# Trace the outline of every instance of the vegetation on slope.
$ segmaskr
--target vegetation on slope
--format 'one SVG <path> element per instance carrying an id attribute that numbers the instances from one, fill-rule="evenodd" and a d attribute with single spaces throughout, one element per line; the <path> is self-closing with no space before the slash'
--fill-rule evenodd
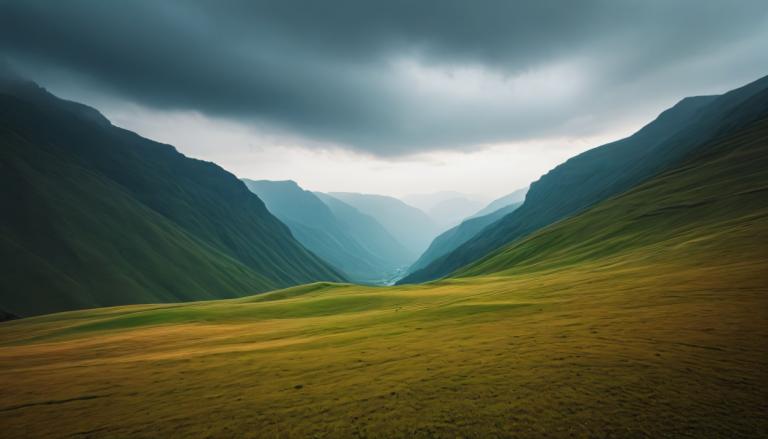
<path id="1" fill-rule="evenodd" d="M 78 308 L 121 304 L 233 297 L 316 280 L 342 280 L 338 273 L 295 241 L 287 228 L 268 212 L 261 201 L 232 175 L 213 164 L 187 158 L 170 146 L 157 143 L 113 126 L 94 109 L 57 98 L 31 83 L 5 80 L 0 83 L 0 180 L 0 201 L 5 209 L 0 219 L 0 307 L 20 316 Z"/>
<path id="2" fill-rule="evenodd" d="M 133 306 L 64 313 L 0 324 L 0 377 L 6 385 L 0 397 L 0 419 L 8 436 L 114 436 L 403 437 L 764 437 L 767 433 L 768 344 L 768 249 L 768 122 L 764 120 L 714 145 L 692 160 L 582 214 L 548 227 L 464 270 L 459 277 L 429 284 L 382 288 L 313 284 L 241 299 L 177 305 Z"/>
<path id="3" fill-rule="evenodd" d="M 422 282 L 444 276 L 483 257 L 495 249 L 569 216 L 574 215 L 603 200 L 621 193 L 657 174 L 678 164 L 716 138 L 725 136 L 768 114 L 768 76 L 720 96 L 703 96 L 685 99 L 630 137 L 591 150 L 570 159 L 554 169 L 532 184 L 521 207 L 458 248 L 404 279 L 404 283 Z"/>

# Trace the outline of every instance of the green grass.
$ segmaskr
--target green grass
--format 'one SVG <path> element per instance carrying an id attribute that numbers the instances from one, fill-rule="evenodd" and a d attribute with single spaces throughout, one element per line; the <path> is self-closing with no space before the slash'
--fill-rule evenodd
<path id="1" fill-rule="evenodd" d="M 765 437 L 768 433 L 768 344 L 768 252 L 764 244 L 768 241 L 768 124 L 762 123 L 721 144 L 708 155 L 505 248 L 461 272 L 460 276 L 429 284 L 383 288 L 327 283 L 316 283 L 240 299 L 168 305 L 139 305 L 68 312 L 0 324 L 0 422 L 7 437 L 564 437 Z"/>

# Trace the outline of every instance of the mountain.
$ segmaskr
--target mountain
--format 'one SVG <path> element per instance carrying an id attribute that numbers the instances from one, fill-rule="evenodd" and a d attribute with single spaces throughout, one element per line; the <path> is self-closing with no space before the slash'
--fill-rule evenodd
<path id="1" fill-rule="evenodd" d="M 411 256 L 414 261 L 427 247 L 431 241 L 439 232 L 439 228 L 426 213 L 395 198 L 381 195 L 340 192 L 334 192 L 329 195 L 352 206 L 361 212 L 374 218 L 399 242 L 407 249 Z"/>
<path id="2" fill-rule="evenodd" d="M 764 118 L 711 141 L 675 165 L 627 191 L 511 243 L 453 276 L 430 284 L 383 288 L 318 282 L 246 298 L 167 305 L 143 305 L 55 314 L 0 323 L 0 421 L 5 437 L 244 437 L 258 431 L 260 437 L 553 437 L 708 438 L 765 437 L 768 421 L 765 415 L 768 325 L 768 275 L 768 119 Z"/>
<path id="3" fill-rule="evenodd" d="M 678 164 L 688 156 L 713 140 L 727 135 L 759 118 L 768 111 L 766 92 L 768 76 L 720 96 L 703 96 L 686 98 L 630 137 L 590 150 L 570 159 L 549 172 L 532 184 L 521 207 L 458 248 L 403 279 L 403 283 L 422 282 L 439 278 L 479 259 L 500 247 L 557 221 L 573 215 L 601 201 L 621 193 L 657 174 Z"/>
<path id="4" fill-rule="evenodd" d="M 426 267 L 437 259 L 451 252 L 474 237 L 487 227 L 502 219 L 503 217 L 517 209 L 523 203 L 517 202 L 500 208 L 494 212 L 481 216 L 476 216 L 466 220 L 460 224 L 444 232 L 434 239 L 428 248 L 419 258 L 415 263 L 408 268 L 408 274 L 416 272 Z"/>
<path id="5" fill-rule="evenodd" d="M 350 205 L 328 194 L 315 192 L 316 196 L 325 203 L 335 216 L 343 225 L 346 230 L 364 247 L 371 253 L 380 257 L 389 268 L 402 269 L 413 262 L 413 257 L 406 248 L 379 223 L 374 217 L 367 215 Z"/>
<path id="6" fill-rule="evenodd" d="M 525 187 L 497 199 L 488 204 L 488 205 L 470 217 L 471 218 L 484 216 L 496 212 L 505 207 L 515 204 L 522 204 L 528 191 L 529 187 Z"/>
<path id="7" fill-rule="evenodd" d="M 469 216 L 459 224 L 445 231 L 435 238 L 425 252 L 408 268 L 406 276 L 426 267 L 438 258 L 449 253 L 478 234 L 484 229 L 518 208 L 522 203 L 528 188 L 523 188 L 495 200 L 473 215 Z"/>
<path id="8" fill-rule="evenodd" d="M 350 228 L 348 212 L 346 217 L 347 221 L 341 221 L 330 207 L 314 193 L 303 189 L 293 181 L 284 181 L 252 180 L 244 179 L 246 186 L 266 204 L 268 210 L 288 226 L 297 240 L 310 250 L 337 268 L 351 280 L 361 283 L 384 283 L 400 265 L 396 260 L 390 259 L 396 255 L 378 253 L 376 248 L 371 248 L 358 240 L 360 233 L 354 230 L 355 224 Z M 363 219 L 365 226 L 371 227 L 369 216 Z M 392 243 L 388 250 L 397 251 L 397 243 Z M 379 234 L 375 239 L 385 240 L 386 236 Z"/>
<path id="9" fill-rule="evenodd" d="M 263 203 L 234 176 L 214 164 L 185 157 L 170 146 L 154 142 L 117 127 L 92 108 L 57 98 L 31 82 L 7 79 L 0 81 L 0 203 L 3 207 L 0 225 L 0 309 L 22 316 L 72 309 L 135 303 L 165 302 L 234 297 L 317 280 L 344 280 L 334 269 L 301 246 L 291 235 L 287 227 L 268 212 Z"/>
<path id="10" fill-rule="evenodd" d="M 478 210 L 483 205 L 481 202 L 462 197 L 457 197 L 441 201 L 426 212 L 440 228 L 444 229 L 455 226 Z"/>
<path id="11" fill-rule="evenodd" d="M 613 272 L 618 273 L 644 263 L 670 266 L 681 263 L 701 267 L 731 263 L 738 271 L 768 258 L 768 250 L 761 244 L 768 241 L 768 110 L 757 119 L 708 142 L 677 166 L 656 176 L 620 195 L 606 200 L 577 215 L 556 223 L 499 249 L 453 274 L 454 278 L 481 276 L 513 276 L 521 273 L 540 272 L 590 264 L 596 261 L 609 261 Z M 768 93 L 762 93 L 755 97 L 768 103 Z M 756 101 L 754 109 L 768 109 Z M 753 279 L 765 283 L 768 279 L 763 276 Z"/>
<path id="12" fill-rule="evenodd" d="M 427 213 L 428 211 L 442 202 L 453 199 L 460 198 L 466 199 L 474 201 L 478 201 L 475 196 L 454 191 L 439 191 L 430 193 L 409 194 L 399 198 L 404 202 L 409 205 L 417 208 Z"/>
<path id="13" fill-rule="evenodd" d="M 416 207 L 424 212 L 443 230 L 456 225 L 480 209 L 483 204 L 479 197 L 454 191 L 442 191 L 433 193 L 407 195 L 401 199 L 407 204 Z"/>

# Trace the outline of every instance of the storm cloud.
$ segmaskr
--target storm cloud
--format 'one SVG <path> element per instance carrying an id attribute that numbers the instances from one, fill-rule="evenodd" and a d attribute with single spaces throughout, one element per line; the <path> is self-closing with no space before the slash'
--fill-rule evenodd
<path id="1" fill-rule="evenodd" d="M 108 95 L 160 110 L 193 110 L 208 115 L 268 125 L 299 136 L 381 156 L 406 155 L 430 150 L 461 149 L 483 144 L 594 132 L 620 108 L 640 108 L 679 97 L 680 91 L 735 86 L 768 73 L 768 4 L 764 1 L 533 1 L 318 1 L 277 0 L 273 1 L 27 1 L 0 1 L 0 50 L 4 59 L 26 75 L 84 82 Z"/>

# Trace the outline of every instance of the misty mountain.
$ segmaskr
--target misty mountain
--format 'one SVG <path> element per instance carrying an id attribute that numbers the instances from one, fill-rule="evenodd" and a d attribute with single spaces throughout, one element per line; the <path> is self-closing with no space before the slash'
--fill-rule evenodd
<path id="1" fill-rule="evenodd" d="M 187 158 L 168 145 L 157 143 L 115 126 L 93 108 L 57 98 L 32 82 L 0 79 L 0 205 L 4 206 L 0 221 L 0 307 L 7 312 L 22 316 L 80 308 L 137 303 L 172 302 L 244 296 L 266 290 L 320 280 L 341 281 L 344 277 L 297 242 L 287 227 L 267 211 L 263 203 L 234 176 L 212 163 Z"/>
<path id="2" fill-rule="evenodd" d="M 768 76 L 720 96 L 702 96 L 685 98 L 630 137 L 595 148 L 572 158 L 552 170 L 532 184 L 521 207 L 461 246 L 400 281 L 403 283 L 420 282 L 442 277 L 488 254 L 498 248 L 545 226 L 575 214 L 603 200 L 621 193 L 651 177 L 680 163 L 708 142 L 727 135 L 768 113 Z"/>
<path id="3" fill-rule="evenodd" d="M 268 210 L 286 224 L 300 243 L 344 273 L 351 280 L 362 283 L 377 283 L 389 278 L 393 270 L 400 267 L 401 264 L 390 259 L 397 256 L 378 253 L 378 249 L 373 249 L 358 240 L 360 232 L 355 233 L 356 224 L 351 218 L 360 221 L 359 217 L 350 216 L 348 211 L 344 222 L 314 193 L 303 189 L 293 181 L 284 181 L 252 180 L 244 179 L 246 186 L 263 200 Z M 397 243 L 390 243 L 391 251 L 397 251 Z M 371 227 L 370 220 L 363 225 Z M 379 239 L 387 239 L 379 233 Z M 363 221 L 371 219 L 364 217 Z"/>
<path id="4" fill-rule="evenodd" d="M 501 197 L 491 202 L 485 207 L 470 217 L 471 218 L 484 216 L 496 212 L 505 207 L 515 204 L 522 204 L 529 189 L 529 187 L 525 187 L 517 190 L 511 193 Z"/>
<path id="5" fill-rule="evenodd" d="M 365 214 L 374 218 L 399 242 L 409 251 L 413 261 L 427 248 L 431 241 L 439 232 L 439 227 L 426 213 L 395 198 L 381 195 L 365 194 L 342 192 L 333 192 L 329 195 L 344 202 Z"/>
<path id="6" fill-rule="evenodd" d="M 484 202 L 480 197 L 474 195 L 461 193 L 456 191 L 439 191 L 439 192 L 420 194 L 413 194 L 402 197 L 404 202 L 423 211 L 443 230 L 456 225 L 474 213 L 483 206 Z"/>
<path id="7" fill-rule="evenodd" d="M 406 267 L 413 262 L 414 257 L 405 246 L 401 243 L 391 234 L 374 217 L 367 215 L 350 205 L 328 194 L 315 192 L 316 196 L 326 204 L 345 229 L 349 233 L 365 248 L 371 253 L 378 256 L 386 266 L 386 271 Z"/>
<path id="8" fill-rule="evenodd" d="M 470 216 L 483 206 L 482 202 L 462 197 L 458 197 L 441 201 L 426 212 L 441 229 L 445 229 L 456 225 Z"/>
<path id="9" fill-rule="evenodd" d="M 508 204 L 489 214 L 481 216 L 475 216 L 464 221 L 460 224 L 444 232 L 434 239 L 428 248 L 408 270 L 408 274 L 413 273 L 427 266 L 437 259 L 451 252 L 474 237 L 487 227 L 502 219 L 503 217 L 517 209 L 523 203 L 517 202 L 518 203 Z"/>

